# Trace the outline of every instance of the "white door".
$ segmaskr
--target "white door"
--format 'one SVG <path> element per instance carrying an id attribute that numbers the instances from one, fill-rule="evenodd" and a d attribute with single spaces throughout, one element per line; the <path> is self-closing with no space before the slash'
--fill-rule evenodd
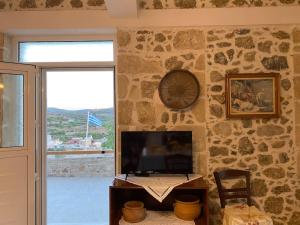
<path id="1" fill-rule="evenodd" d="M 35 168 L 34 164 L 35 150 L 35 73 L 36 69 L 35 66 L 10 63 L 0 63 L 0 225 L 34 225 L 34 186 L 34 180 Z"/>

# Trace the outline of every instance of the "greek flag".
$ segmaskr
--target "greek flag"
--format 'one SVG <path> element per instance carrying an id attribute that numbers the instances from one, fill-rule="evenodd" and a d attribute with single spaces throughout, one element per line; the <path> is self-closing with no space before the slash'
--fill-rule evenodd
<path id="1" fill-rule="evenodd" d="M 88 123 L 96 126 L 102 126 L 102 121 L 96 117 L 94 116 L 90 113 L 88 115 Z"/>

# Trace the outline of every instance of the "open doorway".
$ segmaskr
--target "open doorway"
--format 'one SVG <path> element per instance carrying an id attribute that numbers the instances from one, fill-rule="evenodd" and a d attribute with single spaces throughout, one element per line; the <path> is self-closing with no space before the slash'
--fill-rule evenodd
<path id="1" fill-rule="evenodd" d="M 46 128 L 47 132 L 46 145 L 47 146 L 46 153 L 46 192 L 47 202 L 46 206 L 47 218 L 47 225 L 108 225 L 109 217 L 108 207 L 109 203 L 108 198 L 108 187 L 111 183 L 115 173 L 114 162 L 115 135 L 114 106 L 114 73 L 113 69 L 88 69 L 50 69 L 44 70 L 44 76 L 46 79 Z"/>
<path id="2" fill-rule="evenodd" d="M 78 37 L 73 40 L 67 40 L 61 41 L 62 37 L 49 41 L 47 36 L 41 39 L 33 37 L 34 41 L 18 40 L 18 58 L 19 62 L 38 65 L 42 70 L 42 79 L 37 79 L 37 91 L 42 97 L 37 99 L 38 105 L 36 114 L 41 122 L 41 127 L 38 132 L 36 159 L 36 178 L 41 181 L 36 183 L 36 216 L 37 224 L 46 225 L 108 225 L 109 221 L 108 202 L 108 188 L 115 174 L 115 120 L 114 97 L 114 59 L 113 40 L 94 40 L 78 41 Z"/>

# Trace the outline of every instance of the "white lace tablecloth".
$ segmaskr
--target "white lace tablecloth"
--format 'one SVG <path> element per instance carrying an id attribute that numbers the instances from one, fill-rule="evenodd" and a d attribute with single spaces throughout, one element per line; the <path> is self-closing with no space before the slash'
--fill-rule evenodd
<path id="1" fill-rule="evenodd" d="M 146 213 L 146 217 L 143 221 L 136 223 L 131 223 L 124 221 L 123 216 L 119 222 L 119 225 L 195 225 L 194 221 L 188 221 L 182 220 L 176 217 L 174 213 L 171 211 L 153 211 L 147 210 Z"/>
<path id="2" fill-rule="evenodd" d="M 273 225 L 273 222 L 270 216 L 269 216 L 263 212 L 258 210 L 257 208 L 253 206 L 249 207 L 248 205 L 235 205 L 231 206 L 225 206 L 223 222 L 223 225 Z"/>
<path id="3" fill-rule="evenodd" d="M 182 184 L 202 177 L 202 176 L 198 174 L 194 174 L 189 176 L 189 180 L 184 176 L 183 175 L 179 176 L 154 176 L 146 177 L 128 176 L 126 181 L 143 187 L 146 191 L 160 202 L 162 202 L 164 198 L 168 196 L 168 195 L 173 189 L 173 188 Z M 125 175 L 120 175 L 115 177 L 118 179 L 125 180 Z"/>

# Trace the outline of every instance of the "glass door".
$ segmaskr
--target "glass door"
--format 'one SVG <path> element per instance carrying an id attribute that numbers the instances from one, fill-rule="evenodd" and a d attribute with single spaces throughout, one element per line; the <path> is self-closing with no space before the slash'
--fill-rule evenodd
<path id="1" fill-rule="evenodd" d="M 10 63 L 0 63 L 0 185 L 0 220 L 2 224 L 30 225 L 35 223 L 34 218 L 34 194 L 35 180 L 34 182 L 35 168 L 34 160 L 35 154 L 35 81 L 36 71 L 35 66 Z"/>

